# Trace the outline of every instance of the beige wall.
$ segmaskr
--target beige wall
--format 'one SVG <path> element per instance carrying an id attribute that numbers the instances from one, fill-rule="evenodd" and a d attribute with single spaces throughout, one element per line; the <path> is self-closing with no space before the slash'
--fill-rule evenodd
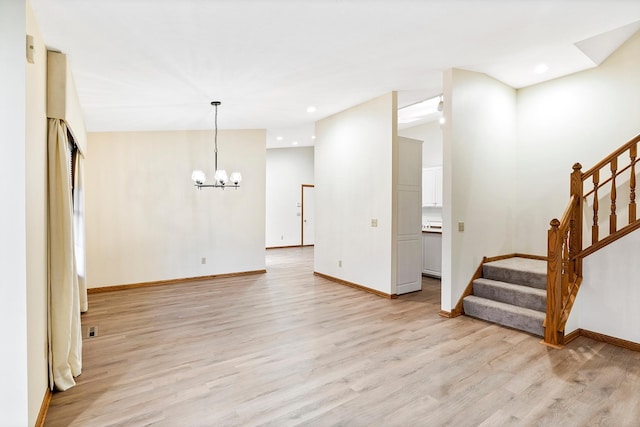
<path id="1" fill-rule="evenodd" d="M 35 423 L 48 384 L 47 339 L 47 271 L 48 267 L 47 250 L 47 139 L 46 98 L 47 56 L 45 44 L 30 7 L 27 7 L 27 32 L 35 37 L 35 63 L 26 65 L 26 177 L 26 188 L 27 192 L 26 205 L 26 232 L 27 302 L 28 364 L 29 426 Z"/>
<path id="2" fill-rule="evenodd" d="M 244 177 L 240 189 L 196 189 L 191 180 L 192 169 L 201 169 L 213 180 L 213 131 L 88 133 L 88 155 L 85 169 L 86 203 L 87 284 L 89 288 L 259 270 L 265 269 L 265 182 L 266 132 L 262 130 L 220 130 L 218 135 L 219 165 L 229 172 L 240 171 Z M 200 262 L 206 257 L 206 265 Z"/>
<path id="3" fill-rule="evenodd" d="M 393 221 L 393 180 L 392 169 L 396 139 L 396 123 L 397 98 L 394 92 L 351 108 L 317 122 L 315 132 L 315 204 L 316 208 L 315 249 L 315 271 L 387 293 L 395 293 Z M 371 227 L 371 219 L 377 219 L 377 227 Z"/>

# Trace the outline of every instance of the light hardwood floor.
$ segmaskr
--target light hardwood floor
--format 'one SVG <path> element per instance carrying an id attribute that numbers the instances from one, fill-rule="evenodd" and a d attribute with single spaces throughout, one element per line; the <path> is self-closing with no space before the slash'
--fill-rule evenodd
<path id="1" fill-rule="evenodd" d="M 463 316 L 451 320 L 440 317 L 439 281 L 424 278 L 422 291 L 389 300 L 312 276 L 313 248 L 294 248 L 267 251 L 267 274 L 95 294 L 90 294 L 90 309 L 83 317 L 83 325 L 98 326 L 98 337 L 84 340 L 84 368 L 75 388 L 53 395 L 45 426 L 278 426 L 301 425 L 324 426 L 493 426 L 516 425 L 581 426 L 640 426 L 640 354 L 580 337 L 559 352 L 539 344 L 539 338 Z"/>

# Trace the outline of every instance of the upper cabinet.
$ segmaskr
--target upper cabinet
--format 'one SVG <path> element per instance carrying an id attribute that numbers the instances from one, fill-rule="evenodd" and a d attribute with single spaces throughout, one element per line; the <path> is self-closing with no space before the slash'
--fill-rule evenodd
<path id="1" fill-rule="evenodd" d="M 441 165 L 436 167 L 422 168 L 422 207 L 442 207 L 442 195 L 443 191 L 442 187 L 443 175 L 443 169 Z"/>

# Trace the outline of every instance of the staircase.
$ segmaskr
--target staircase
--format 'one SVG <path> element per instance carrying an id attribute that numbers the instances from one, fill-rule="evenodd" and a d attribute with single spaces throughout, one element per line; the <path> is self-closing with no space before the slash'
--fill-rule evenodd
<path id="1" fill-rule="evenodd" d="M 582 263 L 584 258 L 630 233 L 640 229 L 640 219 L 637 213 L 636 194 L 637 173 L 639 134 L 587 171 L 582 173 L 582 165 L 575 162 L 570 178 L 570 200 L 560 219 L 552 219 L 547 234 L 547 254 L 544 261 L 530 256 L 514 254 L 483 259 L 450 315 L 454 317 L 463 314 L 524 331 L 543 337 L 543 343 L 554 348 L 561 348 L 565 343 L 565 327 L 582 282 Z M 582 223 L 591 223 L 591 243 L 583 246 L 583 236 L 587 227 Z M 628 194 L 628 206 L 619 206 L 618 194 Z M 619 224 L 619 214 L 627 210 L 626 224 Z M 605 209 L 600 209 L 600 203 L 606 204 Z M 602 211 L 608 212 L 608 216 L 601 215 Z"/>
<path id="2" fill-rule="evenodd" d="M 472 293 L 462 299 L 463 308 L 466 315 L 527 332 L 540 336 L 544 335 L 543 323 L 545 319 L 546 307 L 547 261 L 520 257 L 512 257 L 482 264 L 482 277 L 474 279 L 472 283 Z"/>

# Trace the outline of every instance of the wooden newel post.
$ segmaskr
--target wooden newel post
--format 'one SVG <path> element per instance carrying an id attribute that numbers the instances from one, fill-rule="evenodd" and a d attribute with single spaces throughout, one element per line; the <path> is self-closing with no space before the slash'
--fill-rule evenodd
<path id="1" fill-rule="evenodd" d="M 575 196 L 577 205 L 573 209 L 570 226 L 569 253 L 570 277 L 571 283 L 575 280 L 577 276 L 582 277 L 582 260 L 577 258 L 577 254 L 582 251 L 583 217 L 583 206 L 584 202 L 583 193 L 583 183 L 581 170 L 582 166 L 580 163 L 575 163 L 571 174 L 570 183 L 570 197 Z"/>
<path id="2" fill-rule="evenodd" d="M 562 336 L 557 332 L 560 315 L 562 299 L 561 292 L 562 260 L 562 236 L 559 229 L 560 223 L 558 219 L 553 219 L 550 223 L 550 228 L 548 231 L 548 252 L 547 275 L 547 304 L 544 337 L 544 343 L 553 346 L 559 346 L 563 345 L 563 341 Z"/>

